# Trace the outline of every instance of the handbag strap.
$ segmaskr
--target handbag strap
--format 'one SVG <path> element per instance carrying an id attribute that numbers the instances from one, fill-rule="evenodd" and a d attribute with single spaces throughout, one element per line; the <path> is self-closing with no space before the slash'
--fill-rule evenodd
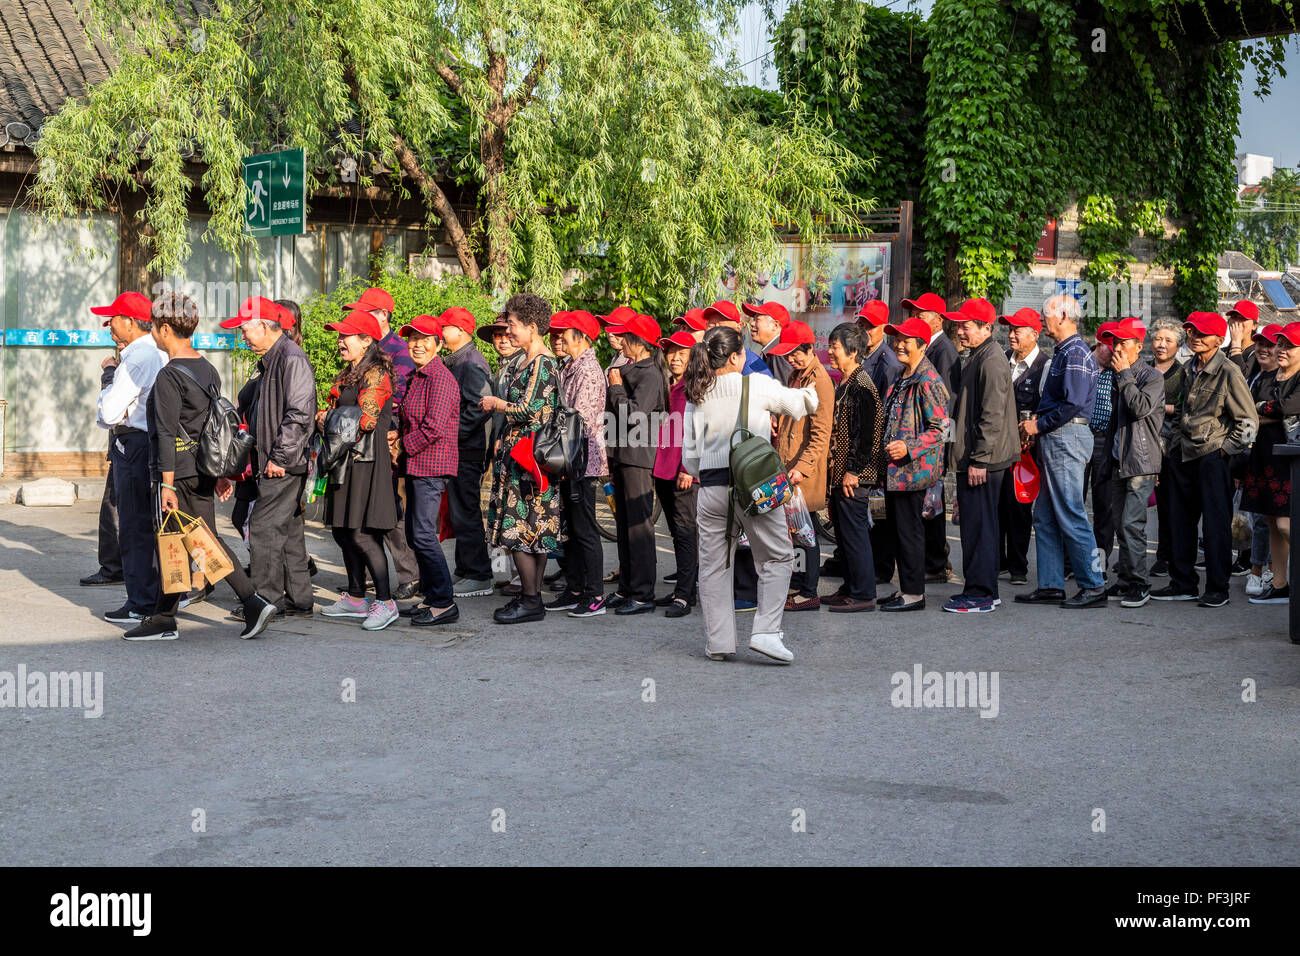
<path id="1" fill-rule="evenodd" d="M 750 435 L 748 428 L 749 393 L 750 383 L 749 376 L 742 373 L 741 397 L 736 428 L 732 431 L 731 448 L 735 443 L 736 434 Z M 732 550 L 731 546 L 734 515 L 734 477 L 728 468 L 726 533 L 727 559 L 724 566 L 729 569 L 731 565 L 731 558 Z"/>

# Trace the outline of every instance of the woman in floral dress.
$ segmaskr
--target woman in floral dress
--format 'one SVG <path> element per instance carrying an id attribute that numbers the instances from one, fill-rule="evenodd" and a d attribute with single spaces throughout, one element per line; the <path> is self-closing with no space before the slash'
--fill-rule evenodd
<path id="1" fill-rule="evenodd" d="M 559 399 L 559 365 L 546 346 L 551 310 L 547 301 L 530 292 L 511 296 L 506 305 L 507 333 L 523 355 L 511 373 L 504 397 L 488 396 L 481 401 L 482 410 L 504 414 L 504 426 L 494 450 L 493 481 L 487 521 L 492 545 L 510 551 L 520 578 L 521 594 L 493 614 L 497 623 L 522 623 L 544 619 L 546 613 L 541 600 L 542 579 L 549 552 L 558 549 L 561 539 L 561 505 L 558 489 L 538 468 L 532 455 L 518 451 L 525 465 L 512 453 L 522 441 L 530 446 L 533 435 L 554 417 Z"/>

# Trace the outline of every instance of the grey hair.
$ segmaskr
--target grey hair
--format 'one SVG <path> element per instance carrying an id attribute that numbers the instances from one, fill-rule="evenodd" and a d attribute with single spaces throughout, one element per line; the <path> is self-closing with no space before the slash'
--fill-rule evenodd
<path id="1" fill-rule="evenodd" d="M 1059 294 L 1051 297 L 1044 303 L 1044 313 L 1050 312 L 1073 323 L 1078 323 L 1082 314 L 1080 304 L 1074 296 L 1067 294 Z"/>
<path id="2" fill-rule="evenodd" d="M 1185 336 L 1182 325 L 1173 320 L 1167 319 L 1160 319 L 1153 323 L 1150 331 L 1153 336 L 1156 332 L 1163 331 L 1169 331 L 1173 333 L 1180 347 L 1184 344 Z"/>

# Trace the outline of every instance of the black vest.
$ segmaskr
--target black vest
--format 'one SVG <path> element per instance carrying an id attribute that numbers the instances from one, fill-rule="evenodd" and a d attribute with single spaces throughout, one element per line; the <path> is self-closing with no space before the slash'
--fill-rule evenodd
<path id="1" fill-rule="evenodd" d="M 1036 411 L 1039 402 L 1044 372 L 1051 359 L 1041 348 L 1037 357 L 1024 374 L 1014 384 L 1014 395 L 1017 412 Z M 1013 354 L 1008 349 L 1006 355 L 1009 362 Z"/>

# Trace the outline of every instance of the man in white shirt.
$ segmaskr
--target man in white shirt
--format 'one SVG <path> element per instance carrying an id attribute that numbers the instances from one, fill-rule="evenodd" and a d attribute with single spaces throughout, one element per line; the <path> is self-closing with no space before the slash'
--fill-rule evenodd
<path id="1" fill-rule="evenodd" d="M 1008 327 L 1009 348 L 1007 355 L 1011 370 L 1018 419 L 1022 420 L 1034 414 L 1040 399 L 1043 379 L 1050 359 L 1037 345 L 1042 328 L 1041 314 L 1028 307 L 1017 310 L 1014 314 L 999 316 L 999 323 Z M 1016 498 L 1014 481 L 1005 481 L 1002 489 L 999 513 L 1001 539 L 1000 548 L 1000 570 L 1008 572 L 1012 586 L 1028 584 L 1028 551 L 1031 538 L 1033 505 L 1022 503 Z M 1037 444 L 1028 449 L 1037 463 Z"/>
<path id="2" fill-rule="evenodd" d="M 167 361 L 167 355 L 157 347 L 151 335 L 152 323 L 151 301 L 142 294 L 129 292 L 119 295 L 111 305 L 91 308 L 93 314 L 106 317 L 104 322 L 122 353 L 112 383 L 99 395 L 97 423 L 111 432 L 110 462 L 118 508 L 119 538 L 127 597 L 124 607 L 104 614 L 109 622 L 133 625 L 151 613 L 160 590 L 155 539 L 156 490 L 152 486 L 149 467 L 150 453 L 146 405 L 157 374 Z"/>

